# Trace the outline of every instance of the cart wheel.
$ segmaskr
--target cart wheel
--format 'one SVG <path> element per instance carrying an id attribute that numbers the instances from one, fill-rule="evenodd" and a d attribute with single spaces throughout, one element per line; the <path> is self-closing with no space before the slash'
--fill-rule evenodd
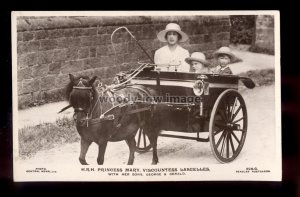
<path id="1" fill-rule="evenodd" d="M 137 144 L 136 145 L 136 151 L 139 153 L 144 153 L 150 150 L 151 148 L 150 140 L 149 140 L 148 136 L 144 133 L 144 129 L 143 128 L 139 128 L 139 130 L 137 132 L 136 136 L 135 136 Z"/>
<path id="2" fill-rule="evenodd" d="M 220 94 L 215 103 L 211 115 L 209 125 L 209 136 L 211 148 L 217 160 L 222 163 L 232 162 L 240 153 L 245 141 L 247 130 L 247 112 L 245 102 L 241 95 L 235 90 L 230 90 L 225 91 Z"/>

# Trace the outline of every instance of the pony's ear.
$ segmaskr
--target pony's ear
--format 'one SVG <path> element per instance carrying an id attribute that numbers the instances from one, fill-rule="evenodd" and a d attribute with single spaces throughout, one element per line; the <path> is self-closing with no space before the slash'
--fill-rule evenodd
<path id="1" fill-rule="evenodd" d="M 74 82 L 74 78 L 76 78 L 71 74 L 69 74 L 69 78 L 71 82 Z"/>
<path id="2" fill-rule="evenodd" d="M 94 85 L 93 84 L 97 78 L 97 76 L 94 76 L 89 82 L 90 85 Z"/>

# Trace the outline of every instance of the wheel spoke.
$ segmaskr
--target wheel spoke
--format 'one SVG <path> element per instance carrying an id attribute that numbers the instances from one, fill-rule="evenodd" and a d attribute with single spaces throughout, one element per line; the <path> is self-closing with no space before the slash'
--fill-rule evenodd
<path id="1" fill-rule="evenodd" d="M 236 112 L 234 114 L 232 118 L 230 119 L 233 120 L 234 120 L 238 113 L 241 109 L 242 107 L 242 105 L 240 105 Z"/>
<path id="2" fill-rule="evenodd" d="M 143 130 L 139 129 L 138 140 L 137 147 L 140 147 L 140 142 L 142 131 Z"/>
<path id="3" fill-rule="evenodd" d="M 224 131 L 220 137 L 216 145 L 217 149 L 218 148 L 220 143 L 226 132 Z"/>
<path id="4" fill-rule="evenodd" d="M 230 114 L 232 120 L 233 113 L 235 109 L 237 101 L 237 97 L 235 97 L 235 99 L 233 107 L 230 113 Z"/>
<path id="5" fill-rule="evenodd" d="M 229 97 L 228 96 L 226 100 L 225 98 L 225 102 L 224 102 L 226 106 L 226 114 L 225 112 L 226 117 L 226 121 L 232 120 L 231 119 L 231 113 L 229 101 Z"/>
<path id="6" fill-rule="evenodd" d="M 229 158 L 229 133 L 228 131 L 226 138 L 226 157 Z"/>
<path id="7" fill-rule="evenodd" d="M 221 155 L 222 157 L 223 153 L 224 148 L 223 150 L 224 147 L 227 135 L 225 135 L 223 139 L 222 144 L 220 155 Z M 224 131 L 224 133 L 225 133 L 225 132 Z M 226 134 L 227 134 L 227 133 L 226 132 Z"/>
<path id="8" fill-rule="evenodd" d="M 221 116 L 221 117 L 223 121 L 227 121 L 226 114 L 225 115 L 223 110 L 220 110 L 218 111 Z"/>
<path id="9" fill-rule="evenodd" d="M 225 102 L 226 100 L 227 99 L 223 99 L 223 103 L 221 100 L 221 106 L 226 112 L 226 107 L 227 107 Z"/>
<path id="10" fill-rule="evenodd" d="M 229 138 L 229 139 L 231 146 L 233 154 L 234 154 L 235 150 L 234 146 L 231 135 L 230 133 Z"/>
<path id="11" fill-rule="evenodd" d="M 236 129 L 233 131 L 238 131 L 245 132 L 245 130 L 241 129 Z"/>
<path id="12" fill-rule="evenodd" d="M 219 128 L 224 128 L 226 126 L 223 122 L 217 121 L 216 120 L 215 125 Z"/>
<path id="13" fill-rule="evenodd" d="M 144 148 L 146 148 L 146 134 L 143 132 L 144 145 Z"/>
<path id="14" fill-rule="evenodd" d="M 240 145 L 240 141 L 237 137 L 233 131 L 232 130 L 232 134 L 233 136 Z"/>
<path id="15" fill-rule="evenodd" d="M 244 119 L 244 117 L 242 117 L 237 120 L 235 120 L 231 123 L 234 124 Z"/>
<path id="16" fill-rule="evenodd" d="M 223 128 L 222 130 L 216 131 L 215 130 L 214 135 L 216 135 L 225 130 Z"/>
<path id="17" fill-rule="evenodd" d="M 224 101 L 222 102 L 221 100 L 220 107 L 220 108 L 224 110 L 225 112 L 226 110 L 226 106 Z"/>
<path id="18" fill-rule="evenodd" d="M 224 99 L 222 103 L 222 106 L 225 111 L 225 121 L 228 121 L 229 117 L 229 112 L 228 114 L 229 110 L 228 107 L 229 106 L 226 99 Z"/>
<path id="19" fill-rule="evenodd" d="M 214 132 L 214 133 L 222 131 L 222 128 L 219 127 L 215 125 L 213 128 Z"/>

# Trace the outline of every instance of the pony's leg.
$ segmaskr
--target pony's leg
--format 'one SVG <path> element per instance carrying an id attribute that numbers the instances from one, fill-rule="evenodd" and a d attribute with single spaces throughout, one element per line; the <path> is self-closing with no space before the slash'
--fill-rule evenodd
<path id="1" fill-rule="evenodd" d="M 134 161 L 134 155 L 136 147 L 136 144 L 135 137 L 131 137 L 127 139 L 126 138 L 126 142 L 129 147 L 130 152 L 128 161 L 127 165 L 133 165 Z"/>
<path id="2" fill-rule="evenodd" d="M 81 139 L 81 148 L 80 153 L 79 160 L 82 165 L 88 165 L 88 163 L 87 163 L 85 158 L 86 156 L 86 154 L 91 143 L 91 141 L 88 141 L 82 138 Z"/>
<path id="3" fill-rule="evenodd" d="M 98 146 L 99 150 L 98 148 L 98 154 L 97 161 L 98 165 L 103 165 L 104 161 L 104 157 L 108 141 L 106 140 L 101 140 L 100 142 L 99 140 Z"/>
<path id="4" fill-rule="evenodd" d="M 159 162 L 157 154 L 157 144 L 158 136 L 158 132 L 152 132 L 154 133 L 148 132 L 148 136 L 150 141 L 151 147 L 152 145 L 153 152 L 152 165 L 156 165 Z"/>

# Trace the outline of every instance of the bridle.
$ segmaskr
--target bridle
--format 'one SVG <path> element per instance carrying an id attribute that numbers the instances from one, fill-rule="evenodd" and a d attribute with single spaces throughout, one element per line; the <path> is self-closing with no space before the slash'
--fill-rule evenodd
<path id="1" fill-rule="evenodd" d="M 75 86 L 73 86 L 73 89 L 81 90 L 85 91 L 89 91 L 89 104 L 90 102 L 89 108 L 87 112 L 85 111 L 87 110 L 80 107 L 76 108 L 74 106 L 74 113 L 73 118 L 76 123 L 80 125 L 80 122 L 82 127 L 85 123 L 86 122 L 88 128 L 88 120 L 91 119 L 93 111 L 94 111 L 95 107 L 97 104 L 99 100 L 99 96 L 97 100 L 97 101 L 94 106 L 92 106 L 93 96 L 93 87 L 88 87 L 84 85 L 82 81 L 84 79 L 80 78 L 78 84 Z M 77 113 L 81 113 L 80 112 L 86 112 L 86 119 L 77 120 L 76 115 Z M 102 109 L 101 112 L 102 114 Z"/>

